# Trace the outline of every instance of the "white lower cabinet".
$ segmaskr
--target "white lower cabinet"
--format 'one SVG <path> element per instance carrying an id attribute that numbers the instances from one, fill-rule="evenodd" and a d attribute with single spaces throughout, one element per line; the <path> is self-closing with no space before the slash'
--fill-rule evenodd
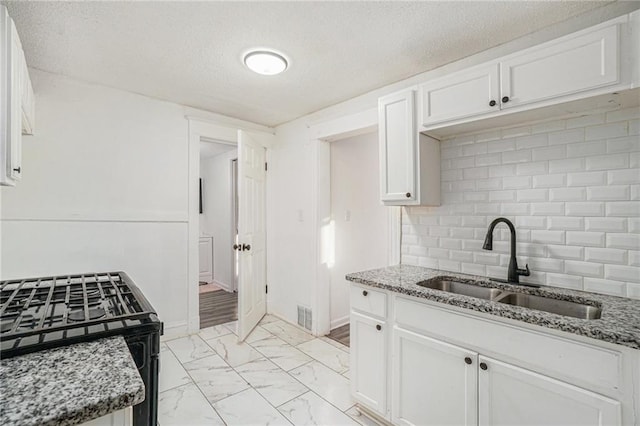
<path id="1" fill-rule="evenodd" d="M 478 388 L 479 404 L 479 426 L 498 425 L 579 425 L 584 426 L 621 425 L 621 406 L 620 402 L 558 380 L 489 358 L 480 356 L 479 384 Z"/>
<path id="2" fill-rule="evenodd" d="M 399 425 L 477 425 L 477 361 L 478 355 L 474 352 L 408 331 L 395 327 L 393 333 L 392 390 L 393 399 L 392 421 Z"/>
<path id="3" fill-rule="evenodd" d="M 364 408 L 381 416 L 396 425 L 478 425 L 483 426 L 506 425 L 527 425 L 548 426 L 569 425 L 594 426 L 640 424 L 640 351 L 627 348 L 576 340 L 526 326 L 448 307 L 444 305 L 352 284 L 352 297 L 364 295 L 352 303 L 351 318 L 351 388 L 354 399 Z M 387 304 L 386 308 L 363 302 L 373 298 Z"/>
<path id="4" fill-rule="evenodd" d="M 387 415 L 387 340 L 387 327 L 385 322 L 351 311 L 350 328 L 351 356 L 350 365 L 357 367 L 351 371 L 350 379 L 352 395 L 360 402 L 383 417 Z"/>
<path id="5" fill-rule="evenodd" d="M 133 426 L 133 411 L 132 407 L 127 407 L 90 421 L 81 424 L 81 426 Z"/>

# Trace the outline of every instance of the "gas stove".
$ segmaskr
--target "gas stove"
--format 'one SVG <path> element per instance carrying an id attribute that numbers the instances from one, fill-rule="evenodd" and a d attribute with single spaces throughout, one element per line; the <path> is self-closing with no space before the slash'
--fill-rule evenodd
<path id="1" fill-rule="evenodd" d="M 123 335 L 146 387 L 146 400 L 134 407 L 134 425 L 157 425 L 157 413 L 159 337 L 162 333 L 162 325 L 151 305 L 128 275 L 123 272 L 105 272 L 37 278 L 9 280 L 0 282 L 0 357 L 7 358 L 41 350 L 88 341 L 115 335 Z"/>

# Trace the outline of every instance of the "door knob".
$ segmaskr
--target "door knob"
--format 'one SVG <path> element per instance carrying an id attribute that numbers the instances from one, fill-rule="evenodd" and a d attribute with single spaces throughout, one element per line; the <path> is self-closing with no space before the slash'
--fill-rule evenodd
<path id="1" fill-rule="evenodd" d="M 251 248 L 252 247 L 248 244 L 242 244 L 242 251 L 249 251 Z"/>
<path id="2" fill-rule="evenodd" d="M 411 193 L 409 192 L 408 192 L 405 194 L 407 198 L 410 198 L 411 197 Z"/>

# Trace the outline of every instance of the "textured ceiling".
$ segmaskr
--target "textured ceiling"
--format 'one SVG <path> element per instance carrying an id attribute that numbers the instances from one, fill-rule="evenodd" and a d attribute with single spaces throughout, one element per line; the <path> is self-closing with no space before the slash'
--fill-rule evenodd
<path id="1" fill-rule="evenodd" d="M 102 2 L 4 2 L 15 21 L 31 67 L 130 91 L 267 125 L 276 125 L 497 45 L 605 4 L 601 2 L 545 2 L 523 1 L 501 2 Z M 262 46 L 280 50 L 292 60 L 289 69 L 279 76 L 261 76 L 244 69 L 241 56 L 247 49 Z"/>

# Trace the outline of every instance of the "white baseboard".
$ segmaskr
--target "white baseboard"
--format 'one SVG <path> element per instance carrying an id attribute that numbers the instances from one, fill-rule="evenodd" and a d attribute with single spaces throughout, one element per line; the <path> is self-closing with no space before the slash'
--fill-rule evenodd
<path id="1" fill-rule="evenodd" d="M 214 279 L 214 280 L 211 281 L 211 283 L 216 285 L 220 287 L 224 290 L 228 292 L 232 292 L 233 290 L 231 286 L 227 284 L 221 282 Z"/>
<path id="2" fill-rule="evenodd" d="M 179 321 L 181 322 L 168 323 L 164 323 L 164 332 L 161 337 L 161 341 L 171 340 L 176 338 L 186 336 L 190 334 L 189 329 L 188 323 L 185 321 Z"/>
<path id="3" fill-rule="evenodd" d="M 341 326 L 348 324 L 350 319 L 348 315 L 342 317 L 337 319 L 331 320 L 330 329 L 332 330 Z"/>

